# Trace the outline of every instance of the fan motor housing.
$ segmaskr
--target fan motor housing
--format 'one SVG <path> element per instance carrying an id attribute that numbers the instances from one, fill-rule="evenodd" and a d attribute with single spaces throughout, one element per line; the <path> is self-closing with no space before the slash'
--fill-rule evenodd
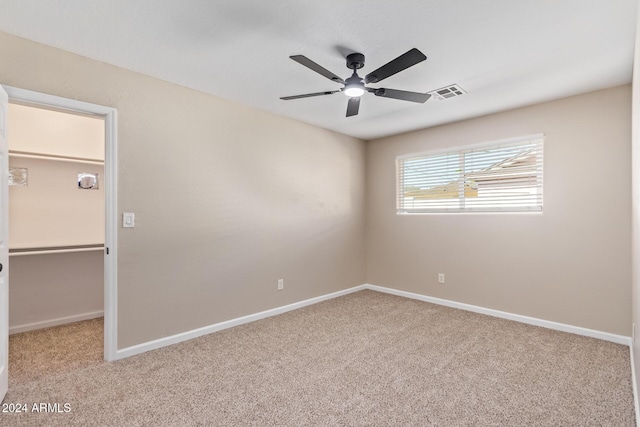
<path id="1" fill-rule="evenodd" d="M 349 54 L 346 58 L 346 64 L 349 69 L 353 69 L 354 70 L 362 68 L 365 64 L 365 57 L 363 54 L 359 53 L 351 53 L 353 54 Z"/>

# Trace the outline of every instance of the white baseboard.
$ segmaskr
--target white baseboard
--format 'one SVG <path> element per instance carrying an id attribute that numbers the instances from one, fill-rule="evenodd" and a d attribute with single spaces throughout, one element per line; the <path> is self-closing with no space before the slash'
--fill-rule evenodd
<path id="1" fill-rule="evenodd" d="M 631 345 L 631 337 L 619 335 L 551 321 L 510 313 L 468 304 L 428 296 L 370 284 L 364 284 L 363 288 L 409 298 L 445 306 L 501 318 L 569 333 L 596 338 L 612 342 L 629 346 Z"/>
<path id="2" fill-rule="evenodd" d="M 394 289 L 370 284 L 364 284 L 358 286 L 280 307 L 237 318 L 196 329 L 117 350 L 114 361 L 182 342 L 205 335 L 280 314 L 331 299 L 366 289 L 395 295 L 464 310 L 506 319 L 565 332 L 596 338 L 620 344 L 631 345 L 631 338 L 624 336 L 589 329 L 506 312 L 486 308 Z"/>
<path id="3" fill-rule="evenodd" d="M 352 293 L 365 289 L 365 285 L 360 285 L 355 287 L 317 297 L 280 307 L 237 318 L 185 332 L 151 341 L 119 350 L 116 353 L 116 360 L 121 359 L 185 341 L 232 327 L 237 326 L 280 314 L 311 305 L 327 300 Z"/>
<path id="4" fill-rule="evenodd" d="M 635 364 L 633 344 L 630 344 L 630 357 L 631 367 L 632 385 L 634 402 L 635 414 L 636 420 L 640 418 L 640 407 L 638 397 L 638 385 L 636 379 L 636 375 Z M 638 424 L 636 421 L 636 425 Z"/>
<path id="5" fill-rule="evenodd" d="M 87 313 L 53 319 L 10 327 L 9 332 L 10 335 L 18 333 L 51 327 L 80 321 L 92 319 L 105 316 L 103 311 L 96 311 Z"/>

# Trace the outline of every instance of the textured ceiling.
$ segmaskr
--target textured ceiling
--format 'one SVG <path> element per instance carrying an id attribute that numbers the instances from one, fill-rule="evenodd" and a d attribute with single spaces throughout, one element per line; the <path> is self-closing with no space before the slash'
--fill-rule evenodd
<path id="1" fill-rule="evenodd" d="M 631 82 L 637 0 L 364 0 L 270 0 L 182 0 L 0 0 L 0 30 L 257 108 L 364 139 L 366 140 Z M 374 86 L 421 92 L 428 92 L 456 82 L 469 94 L 440 102 L 432 98 L 423 105 L 364 94 L 358 116 L 345 118 L 347 99 L 343 94 L 285 101 L 278 97 L 339 89 L 338 85 L 287 58 L 291 55 L 304 55 L 345 79 L 350 73 L 343 58 L 349 53 L 360 52 L 366 55 L 366 64 L 359 74 L 364 75 L 414 47 L 425 53 L 429 59 Z"/>

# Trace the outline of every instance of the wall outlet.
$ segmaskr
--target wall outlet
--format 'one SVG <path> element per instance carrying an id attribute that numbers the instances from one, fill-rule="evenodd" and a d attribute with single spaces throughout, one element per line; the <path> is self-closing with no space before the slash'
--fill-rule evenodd
<path id="1" fill-rule="evenodd" d="M 443 273 L 438 273 L 438 283 L 443 284 L 445 283 L 445 274 Z"/>
<path id="2" fill-rule="evenodd" d="M 284 280 L 282 279 L 278 279 L 277 286 L 277 290 L 283 290 L 284 286 Z"/>

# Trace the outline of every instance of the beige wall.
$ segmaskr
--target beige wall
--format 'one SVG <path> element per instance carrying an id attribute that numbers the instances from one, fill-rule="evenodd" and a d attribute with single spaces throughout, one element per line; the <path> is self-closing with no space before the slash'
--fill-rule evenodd
<path id="1" fill-rule="evenodd" d="M 95 190 L 77 190 L 77 172 L 82 171 L 96 171 L 103 177 L 101 165 L 90 165 L 38 159 L 10 158 L 10 166 L 27 168 L 29 172 L 29 185 L 25 187 L 13 186 L 9 188 L 9 249 L 104 244 L 104 189 Z M 37 323 L 42 327 L 48 326 L 48 322 L 63 318 L 73 321 L 82 320 L 75 317 L 103 310 L 104 281 L 103 252 L 99 250 L 93 252 L 10 256 L 9 327 L 14 328 Z"/>
<path id="2" fill-rule="evenodd" d="M 367 221 L 366 230 L 367 282 L 446 299 L 622 335 L 630 335 L 631 210 L 630 187 L 630 121 L 631 87 L 628 85 L 369 142 L 367 153 Z M 544 176 L 544 214 L 463 214 L 397 215 L 395 208 L 395 160 L 398 155 L 496 140 L 536 133 L 545 133 Z M 437 273 L 446 273 L 446 285 L 437 284 Z M 442 108 L 453 108 L 442 102 Z"/>
<path id="3" fill-rule="evenodd" d="M 103 311 L 103 251 L 86 252 L 15 256 L 10 256 L 9 319 L 9 328 L 20 328 L 34 324 L 36 329 L 53 321 L 64 318 L 72 318 L 98 312 Z"/>
<path id="4" fill-rule="evenodd" d="M 78 172 L 98 173 L 101 181 L 104 177 L 104 166 L 38 159 L 9 157 L 9 167 L 27 168 L 28 172 L 28 186 L 10 186 L 9 191 L 9 249 L 100 244 L 104 244 L 104 185 L 100 185 L 98 190 L 78 190 L 77 185 Z M 9 119 L 8 126 L 12 125 Z"/>
<path id="5" fill-rule="evenodd" d="M 104 216 L 104 151 L 105 127 L 103 118 L 90 117 L 11 103 L 8 110 L 8 144 L 10 152 L 9 167 L 26 168 L 28 172 L 28 186 L 11 186 L 9 190 L 9 245 L 11 249 L 94 244 L 104 244 L 105 221 Z M 99 184 L 97 190 L 78 190 L 78 173 L 98 173 Z M 97 160 L 98 164 L 64 161 L 63 157 Z M 14 153 L 25 153 L 50 156 L 55 158 L 23 158 Z"/>
<path id="6" fill-rule="evenodd" d="M 136 213 L 136 229 L 119 229 L 118 290 L 118 349 L 361 284 L 364 280 L 364 142 L 305 124 L 248 108 L 208 95 L 5 34 L 0 34 L 0 57 L 7 58 L 0 69 L 0 83 L 117 108 L 118 112 L 118 211 Z M 285 290 L 276 292 L 276 281 L 284 277 Z"/>
<path id="7" fill-rule="evenodd" d="M 11 103 L 8 110 L 8 119 L 11 125 L 7 131 L 9 150 L 13 152 L 23 152 L 88 159 L 104 161 L 104 151 L 105 127 L 103 118 L 79 115 L 19 104 Z"/>

